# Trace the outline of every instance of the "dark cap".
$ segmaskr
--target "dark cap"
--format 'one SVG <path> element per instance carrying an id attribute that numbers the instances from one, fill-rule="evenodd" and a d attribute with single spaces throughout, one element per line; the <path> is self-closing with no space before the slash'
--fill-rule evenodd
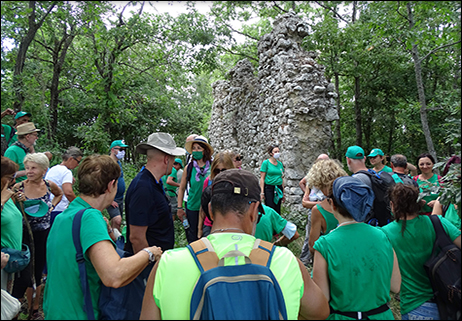
<path id="1" fill-rule="evenodd" d="M 222 172 L 215 177 L 212 187 L 212 196 L 216 194 L 221 193 L 232 195 L 239 195 L 243 196 L 247 198 L 251 201 L 256 201 L 260 202 L 260 186 L 257 177 L 252 173 L 248 171 L 242 169 L 238 169 L 234 168 Z M 260 203 L 258 209 L 260 213 L 264 214 L 264 209 Z M 230 184 L 222 184 L 225 182 Z"/>

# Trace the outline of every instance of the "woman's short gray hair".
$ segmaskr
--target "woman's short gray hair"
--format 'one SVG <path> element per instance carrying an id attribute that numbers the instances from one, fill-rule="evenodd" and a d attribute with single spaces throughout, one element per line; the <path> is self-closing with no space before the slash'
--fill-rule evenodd
<path id="1" fill-rule="evenodd" d="M 28 162 L 33 162 L 40 166 L 39 167 L 45 171 L 49 168 L 49 160 L 47 156 L 43 153 L 30 153 L 26 155 L 23 161 L 24 165 Z"/>
<path id="2" fill-rule="evenodd" d="M 63 154 L 62 157 L 63 161 L 67 161 L 70 158 L 74 158 L 83 157 L 83 152 L 78 148 L 74 146 L 70 146 Z"/>

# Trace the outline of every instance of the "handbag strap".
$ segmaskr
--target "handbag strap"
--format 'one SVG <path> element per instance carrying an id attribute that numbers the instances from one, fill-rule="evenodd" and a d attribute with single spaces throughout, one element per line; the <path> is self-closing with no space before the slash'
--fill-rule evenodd
<path id="1" fill-rule="evenodd" d="M 81 244 L 80 234 L 81 226 L 81 220 L 85 209 L 81 209 L 83 210 L 78 211 L 73 220 L 72 229 L 72 234 L 74 245 L 76 249 L 76 260 L 78 264 L 79 271 L 81 284 L 84 298 L 84 311 L 86 312 L 88 320 L 95 320 L 90 290 L 88 282 L 85 264 L 85 261 Z"/>
<path id="2" fill-rule="evenodd" d="M 435 215 L 430 215 L 429 217 L 431 221 L 435 231 L 436 236 L 434 246 L 432 252 L 432 257 L 435 253 L 437 248 L 439 247 L 442 249 L 446 246 L 452 244 L 451 240 L 445 231 L 442 224 L 440 219 Z"/>

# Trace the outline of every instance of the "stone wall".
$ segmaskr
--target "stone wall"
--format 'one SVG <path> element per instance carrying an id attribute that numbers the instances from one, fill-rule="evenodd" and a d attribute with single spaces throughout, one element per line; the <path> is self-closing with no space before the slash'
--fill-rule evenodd
<path id="1" fill-rule="evenodd" d="M 308 35 L 308 26 L 292 12 L 276 18 L 272 32 L 263 36 L 258 43 L 259 64 L 257 77 L 251 63 L 247 60 L 240 60 L 228 74 L 229 81 L 218 81 L 213 84 L 214 101 L 209 129 L 210 142 L 216 151 L 231 149 L 244 154 L 243 168 L 255 172 L 259 178 L 259 169 L 262 161 L 268 158 L 266 148 L 272 143 L 278 144 L 281 151 L 281 158 L 286 170 L 285 181 L 286 205 L 293 211 L 298 212 L 302 210 L 301 202 L 302 192 L 298 185 L 320 153 L 326 153 L 331 144 L 331 122 L 338 118 L 335 100 L 334 84 L 328 83 L 324 76 L 324 67 L 316 62 L 317 53 L 304 51 L 300 46 L 302 39 Z"/>

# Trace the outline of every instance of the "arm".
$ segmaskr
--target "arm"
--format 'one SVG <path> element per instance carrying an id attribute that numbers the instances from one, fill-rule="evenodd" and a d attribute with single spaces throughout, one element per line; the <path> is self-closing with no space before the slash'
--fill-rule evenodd
<path id="1" fill-rule="evenodd" d="M 306 177 L 304 177 L 301 181 L 300 179 L 299 185 L 303 192 L 304 194 L 306 191 Z"/>
<path id="2" fill-rule="evenodd" d="M 205 214 L 201 206 L 199 211 L 198 224 L 198 233 L 197 237 L 200 239 L 202 237 L 203 225 L 205 217 Z"/>
<path id="3" fill-rule="evenodd" d="M 315 206 L 312 210 L 311 219 L 311 226 L 308 243 L 310 252 L 314 254 L 314 250 L 315 251 L 313 247 L 315 242 L 319 239 L 321 232 L 322 224 L 322 220 L 324 219 L 319 211 Z"/>
<path id="4" fill-rule="evenodd" d="M 180 184 L 174 181 L 173 178 L 174 177 L 168 176 L 166 183 L 169 185 L 177 187 L 180 187 Z"/>
<path id="5" fill-rule="evenodd" d="M 460 235 L 452 242 L 460 249 L 461 247 L 461 236 Z"/>
<path id="6" fill-rule="evenodd" d="M 394 250 L 393 251 L 393 269 L 391 279 L 391 288 L 390 286 L 391 291 L 395 293 L 399 293 L 400 291 L 401 280 L 401 276 L 399 268 L 399 266 L 396 254 Z"/>
<path id="7" fill-rule="evenodd" d="M 305 191 L 305 193 L 302 200 L 302 206 L 308 209 L 312 209 L 316 204 L 320 204 L 322 202 L 318 201 L 310 201 L 309 196 L 311 191 L 310 188 L 307 187 Z"/>
<path id="8" fill-rule="evenodd" d="M 442 215 L 443 213 L 443 207 L 441 203 L 439 202 L 439 198 L 435 201 L 432 212 L 431 214 L 434 215 Z"/>
<path id="9" fill-rule="evenodd" d="M 265 199 L 264 192 L 264 183 L 266 175 L 266 172 L 260 172 L 260 182 L 261 196 L 260 194 L 261 198 L 261 202 L 262 201 Z"/>
<path id="10" fill-rule="evenodd" d="M 8 108 L 2 112 L 1 113 L 1 118 L 2 118 L 7 115 L 15 115 L 15 113 L 13 109 L 9 108 Z"/>
<path id="11" fill-rule="evenodd" d="M 407 168 L 409 171 L 411 175 L 412 176 L 416 176 L 418 173 L 416 166 L 412 164 L 408 163 L 407 164 Z"/>
<path id="12" fill-rule="evenodd" d="M 177 201 L 178 207 L 182 207 L 183 205 L 183 200 L 187 182 L 186 183 L 187 169 L 188 164 L 184 170 L 179 188 L 178 192 L 178 196 Z M 184 209 L 177 209 L 177 215 L 180 220 L 183 221 L 183 217 L 186 215 Z"/>
<path id="13" fill-rule="evenodd" d="M 73 191 L 72 184 L 71 183 L 63 183 L 62 185 L 62 189 L 64 194 L 70 203 L 71 202 L 76 198 L 76 196 Z"/>
<path id="14" fill-rule="evenodd" d="M 305 266 L 297 258 L 302 275 L 304 283 L 304 290 L 303 295 L 300 301 L 299 319 L 325 320 L 329 316 L 330 312 L 328 301 L 321 290 L 319 286 L 311 279 Z"/>
<path id="15" fill-rule="evenodd" d="M 110 241 L 106 240 L 93 244 L 87 251 L 88 256 L 103 284 L 109 287 L 118 288 L 126 285 L 135 279 L 138 274 L 142 272 L 149 262 L 149 254 L 145 251 L 141 251 L 132 256 L 125 258 L 120 258 Z M 148 248 L 156 257 L 157 261 L 159 259 L 162 252 L 160 248 L 154 246 Z"/>
<path id="16" fill-rule="evenodd" d="M 274 244 L 274 245 L 279 246 L 285 246 L 289 244 L 299 238 L 299 234 L 298 231 L 296 231 L 293 237 L 290 239 L 284 235 L 277 240 Z"/>
<path id="17" fill-rule="evenodd" d="M 58 185 L 51 181 L 48 181 L 50 185 L 50 188 L 51 192 L 54 196 L 52 203 L 53 208 L 60 202 L 62 198 L 63 192 L 58 186 Z"/>
<path id="18" fill-rule="evenodd" d="M 328 301 L 330 301 L 330 289 L 328 271 L 328 266 L 326 261 L 320 252 L 315 250 L 314 260 L 313 273 L 313 280 L 320 288 L 324 294 Z"/>
<path id="19" fill-rule="evenodd" d="M 156 304 L 153 295 L 153 290 L 155 281 L 155 277 L 157 270 L 159 261 L 158 263 L 157 261 L 151 272 L 147 282 L 144 297 L 143 299 L 141 312 L 140 316 L 140 320 L 161 320 L 161 314 L 160 310 Z"/>
<path id="20" fill-rule="evenodd" d="M 131 225 L 130 223 L 130 242 L 132 243 L 133 253 L 137 253 L 143 249 L 149 246 L 146 237 L 147 226 L 143 226 Z"/>

